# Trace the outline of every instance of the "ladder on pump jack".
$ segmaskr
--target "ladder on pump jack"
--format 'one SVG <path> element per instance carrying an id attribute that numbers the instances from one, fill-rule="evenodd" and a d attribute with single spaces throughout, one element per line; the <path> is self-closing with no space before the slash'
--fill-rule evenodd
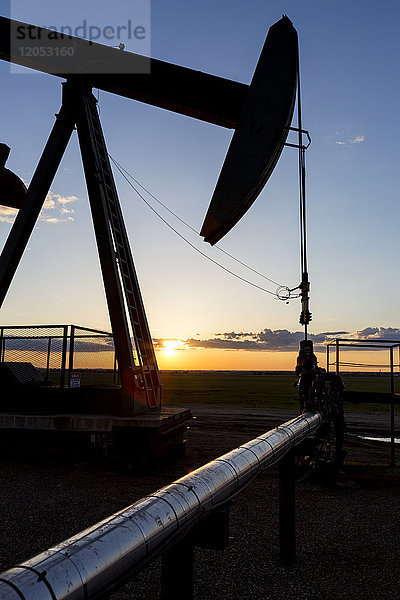
<path id="1" fill-rule="evenodd" d="M 144 392 L 148 408 L 154 408 L 160 406 L 161 382 L 154 349 L 148 324 L 124 221 L 120 205 L 97 107 L 97 101 L 90 88 L 82 83 L 79 96 L 81 101 L 78 111 L 77 128 L 81 146 L 83 152 L 82 138 L 86 137 L 87 146 L 95 165 L 95 176 L 92 181 L 97 185 L 97 201 L 102 203 L 107 214 L 114 251 L 114 268 L 119 274 L 123 292 L 119 301 L 126 306 L 134 341 L 137 366 L 135 364 L 135 357 L 132 353 L 132 363 L 131 367 L 134 378 L 133 386 L 136 393 Z"/>

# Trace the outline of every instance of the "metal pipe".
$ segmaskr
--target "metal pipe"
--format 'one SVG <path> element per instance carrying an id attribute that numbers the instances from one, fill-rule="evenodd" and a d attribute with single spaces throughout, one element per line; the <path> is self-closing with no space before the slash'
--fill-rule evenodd
<path id="1" fill-rule="evenodd" d="M 339 364 L 340 366 L 339 357 L 339 340 L 336 340 L 336 375 L 339 375 Z"/>
<path id="2" fill-rule="evenodd" d="M 60 388 L 62 389 L 65 387 L 65 383 L 66 361 L 67 350 L 68 334 L 68 326 L 65 325 L 63 328 L 63 341 L 62 345 L 61 364 L 60 384 Z"/>
<path id="3" fill-rule="evenodd" d="M 4 362 L 4 357 L 3 344 L 5 340 L 4 339 L 4 329 L 2 326 L 0 329 L 0 363 Z"/>
<path id="4" fill-rule="evenodd" d="M 47 353 L 46 368 L 46 374 L 45 379 L 46 377 L 46 382 L 48 382 L 49 378 L 50 358 L 51 354 L 51 346 L 52 338 L 53 337 L 49 336 L 48 341 Z"/>
<path id="5" fill-rule="evenodd" d="M 87 600 L 110 591 L 119 583 L 139 570 L 173 545 L 174 540 L 178 541 L 209 512 L 226 503 L 264 469 L 272 465 L 297 444 L 309 436 L 323 421 L 322 414 L 308 412 L 262 435 L 224 455 L 67 540 L 16 567 L 0 574 L 0 600 Z"/>
<path id="6" fill-rule="evenodd" d="M 352 345 L 355 343 L 363 342 L 368 341 L 369 343 L 380 344 L 380 343 L 387 344 L 392 344 L 395 346 L 399 346 L 400 344 L 399 340 L 389 340 L 381 338 L 377 339 L 370 339 L 366 340 L 360 339 L 351 339 L 351 340 L 344 338 L 336 338 L 326 343 L 329 345 L 336 344 L 337 340 L 339 342 L 347 342 L 347 345 Z"/>
<path id="7" fill-rule="evenodd" d="M 71 384 L 71 374 L 73 370 L 74 355 L 75 335 L 75 326 L 71 324 L 70 329 L 69 351 L 68 377 L 68 388 L 70 388 Z"/>
<path id="8" fill-rule="evenodd" d="M 116 387 L 117 381 L 117 360 L 115 351 L 115 347 L 114 350 L 114 355 L 113 374 L 113 387 Z"/>
<path id="9" fill-rule="evenodd" d="M 108 331 L 106 331 L 90 328 L 85 327 L 78 325 L 74 325 L 75 329 L 77 329 L 88 332 L 93 333 L 99 334 L 103 334 L 111 337 L 112 335 L 112 333 Z M 84 337 L 80 335 L 79 335 L 79 337 Z M 94 337 L 92 336 L 87 336 L 90 337 Z"/>
<path id="10" fill-rule="evenodd" d="M 378 350 L 381 348 L 388 348 L 397 346 L 393 344 L 390 342 L 380 343 L 378 347 L 377 344 L 365 343 L 361 343 L 356 346 L 355 347 L 353 343 L 348 343 L 340 342 L 340 346 L 353 347 L 357 349 L 361 347 L 367 347 L 376 348 L 374 349 Z M 388 343 L 392 344 L 391 346 L 387 345 Z M 339 339 L 338 342 L 340 341 Z"/>
<path id="11" fill-rule="evenodd" d="M 394 350 L 392 346 L 390 349 L 390 366 L 391 388 L 391 404 L 390 408 L 391 416 L 391 454 L 390 467 L 396 467 L 395 452 L 395 418 L 394 401 L 395 397 L 394 378 Z"/>

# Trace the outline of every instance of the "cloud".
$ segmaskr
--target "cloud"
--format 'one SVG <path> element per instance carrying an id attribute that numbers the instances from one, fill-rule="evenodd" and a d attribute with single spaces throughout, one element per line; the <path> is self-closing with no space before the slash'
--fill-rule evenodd
<path id="1" fill-rule="evenodd" d="M 203 339 L 190 338 L 183 341 L 185 346 L 181 349 L 214 349 L 230 351 L 279 352 L 298 352 L 300 341 L 304 339 L 304 331 L 292 332 L 286 329 L 273 330 L 266 328 L 257 333 L 231 332 L 216 334 L 213 338 Z M 390 327 L 368 327 L 354 332 L 342 331 L 332 331 L 309 334 L 309 339 L 314 343 L 314 351 L 326 353 L 326 343 L 337 338 L 352 340 L 356 339 L 366 341 L 374 340 L 376 341 L 383 340 L 400 341 L 400 328 Z M 374 348 L 365 348 L 354 345 L 341 347 L 341 352 L 352 351 L 370 351 Z M 163 339 L 152 340 L 158 347 L 163 345 Z M 375 350 L 379 350 L 378 343 Z"/>
<path id="2" fill-rule="evenodd" d="M 400 341 L 400 328 L 394 328 L 390 327 L 386 328 L 382 327 L 367 327 L 352 334 L 352 337 L 365 340 L 380 340 L 384 339 L 394 341 Z"/>
<path id="3" fill-rule="evenodd" d="M 304 332 L 300 331 L 292 332 L 286 329 L 273 330 L 266 328 L 257 333 L 230 332 L 216 335 L 215 337 L 203 340 L 191 338 L 186 340 L 187 347 L 192 348 L 235 350 L 260 351 L 272 351 L 276 352 L 289 351 L 297 351 L 299 347 L 299 342 L 304 339 Z M 321 352 L 326 350 L 326 343 L 338 337 L 343 337 L 350 340 L 355 339 L 371 340 L 388 339 L 395 341 L 400 340 L 400 328 L 369 327 L 355 332 L 341 331 L 333 331 L 309 334 L 309 339 L 313 341 L 315 350 Z M 355 349 L 355 346 L 342 348 L 348 350 Z"/>
<path id="4" fill-rule="evenodd" d="M 47 196 L 45 201 L 43 205 L 43 209 L 46 210 L 50 210 L 55 209 L 56 205 L 55 201 Z"/>
<path id="5" fill-rule="evenodd" d="M 2 222 L 13 223 L 13 222 L 18 211 L 16 209 L 9 207 L 4 206 L 0 206 L 0 222 Z"/>
<path id="6" fill-rule="evenodd" d="M 349 147 L 352 145 L 359 144 L 365 142 L 365 136 L 361 135 L 357 136 L 352 137 L 354 138 L 350 138 L 345 141 L 336 141 L 336 145 L 339 145 Z"/>
<path id="7" fill-rule="evenodd" d="M 189 348 L 202 348 L 240 350 L 266 350 L 267 348 L 262 347 L 263 345 L 251 340 L 242 340 L 222 339 L 214 338 L 206 340 L 199 340 L 191 338 L 186 340 L 186 344 L 187 344 Z"/>
<path id="8" fill-rule="evenodd" d="M 230 333 L 226 333 L 214 334 L 219 337 L 221 336 L 227 339 L 238 339 L 246 337 L 253 337 L 257 334 L 238 332 L 240 333 L 232 332 L 228 332 Z"/>
<path id="9" fill-rule="evenodd" d="M 267 328 L 257 333 L 230 332 L 225 334 L 220 334 L 213 338 L 205 340 L 191 339 L 186 340 L 187 345 L 191 348 L 207 348 L 233 350 L 264 351 L 298 351 L 299 343 L 304 337 L 304 331 L 291 332 L 286 329 L 272 330 Z M 322 349 L 322 344 L 340 334 L 341 335 L 346 332 L 330 332 L 328 333 L 322 333 L 308 336 Z"/>
<path id="10" fill-rule="evenodd" d="M 103 342 L 92 342 L 75 340 L 74 348 L 74 352 L 94 352 L 96 353 L 101 352 L 105 352 L 114 351 L 114 344 L 112 338 L 104 338 Z"/>
<path id="11" fill-rule="evenodd" d="M 69 215 L 75 212 L 72 208 L 66 208 L 67 205 L 78 200 L 77 196 L 63 196 L 50 190 L 47 196 L 38 220 L 40 220 L 49 223 L 56 224 L 74 220 L 74 218 L 70 216 L 66 217 L 66 215 Z M 48 215 L 46 211 L 55 211 L 59 216 Z"/>
<path id="12" fill-rule="evenodd" d="M 339 331 L 335 332 L 325 332 L 317 334 L 313 334 L 310 336 L 314 344 L 324 344 L 328 341 L 335 338 L 344 336 L 348 337 L 350 335 L 349 332 L 345 331 Z"/>
<path id="13" fill-rule="evenodd" d="M 74 209 L 65 206 L 79 199 L 75 196 L 64 196 L 57 194 L 50 190 L 45 199 L 42 210 L 39 216 L 39 220 L 47 223 L 56 224 L 74 220 L 72 216 L 67 216 L 75 213 Z M 0 222 L 13 223 L 18 212 L 17 210 L 9 207 L 0 206 Z M 26 181 L 23 182 L 28 186 Z"/>
<path id="14" fill-rule="evenodd" d="M 73 202 L 77 201 L 79 199 L 75 196 L 62 196 L 58 194 L 53 194 L 53 198 L 55 198 L 59 204 L 63 204 L 64 205 Z"/>
<path id="15" fill-rule="evenodd" d="M 60 219 L 56 217 L 49 217 L 44 215 L 40 217 L 40 220 L 49 223 L 58 223 L 63 222 L 63 219 Z"/>
<path id="16" fill-rule="evenodd" d="M 7 357 L 7 352 L 30 352 L 47 354 L 48 350 L 48 337 L 40 338 L 21 338 L 8 336 L 5 330 L 5 362 L 12 357 Z M 79 340 L 79 338 L 75 338 L 74 348 L 74 352 L 87 352 L 94 353 L 114 351 L 114 346 L 113 339 L 109 337 L 105 337 L 100 341 L 92 341 Z M 51 353 L 62 353 L 62 339 L 53 338 L 51 344 Z M 27 355 L 24 360 L 29 358 Z"/>

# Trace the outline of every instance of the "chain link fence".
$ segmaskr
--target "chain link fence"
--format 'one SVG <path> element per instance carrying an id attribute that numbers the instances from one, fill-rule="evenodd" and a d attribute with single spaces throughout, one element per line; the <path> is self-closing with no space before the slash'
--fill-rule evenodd
<path id="1" fill-rule="evenodd" d="M 43 385 L 55 386 L 63 388 L 85 386 L 96 386 L 119 387 L 119 382 L 114 343 L 112 334 L 108 332 L 71 325 L 45 325 L 41 326 L 6 326 L 0 327 L 0 363 L 14 370 L 33 365 L 42 378 Z"/>

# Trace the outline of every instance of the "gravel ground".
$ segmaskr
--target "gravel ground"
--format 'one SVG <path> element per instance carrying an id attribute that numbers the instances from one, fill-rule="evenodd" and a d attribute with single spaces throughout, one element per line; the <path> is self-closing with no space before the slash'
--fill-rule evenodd
<path id="1" fill-rule="evenodd" d="M 345 474 L 338 484 L 307 479 L 297 484 L 297 562 L 292 568 L 283 568 L 278 561 L 278 484 L 276 467 L 262 475 L 236 498 L 231 508 L 230 546 L 223 552 L 195 549 L 195 598 L 199 600 L 214 598 L 222 600 L 260 598 L 279 600 L 383 599 L 400 597 L 399 551 L 400 495 L 400 468 L 388 469 L 389 451 L 386 444 L 359 440 L 356 433 L 387 433 L 388 416 L 352 414 L 346 418 L 349 424 L 346 440 L 347 452 Z M 72 535 L 201 465 L 295 415 L 290 411 L 265 411 L 252 409 L 193 407 L 194 418 L 188 433 L 188 451 L 186 457 L 152 475 L 135 477 L 112 465 L 96 465 L 83 462 L 60 461 L 57 455 L 4 456 L 0 467 L 1 477 L 0 570 L 8 568 Z M 112 600 L 158 599 L 160 571 L 159 561 L 114 593 Z"/>

